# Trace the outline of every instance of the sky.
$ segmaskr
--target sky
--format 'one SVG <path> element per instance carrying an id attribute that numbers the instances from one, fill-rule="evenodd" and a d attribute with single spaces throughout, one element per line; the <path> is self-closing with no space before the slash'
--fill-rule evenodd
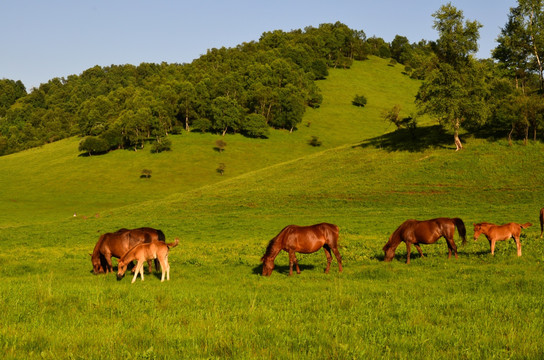
<path id="1" fill-rule="evenodd" d="M 263 32 L 278 30 L 289 31 L 339 21 L 354 30 L 363 30 L 368 37 L 377 36 L 390 43 L 398 35 L 406 36 L 411 43 L 421 40 L 436 40 L 438 36 L 434 28 L 432 14 L 448 1 L 436 0 L 229 0 L 222 1 L 201 0 L 0 0 L 0 79 L 22 80 L 28 90 L 57 77 L 62 78 L 73 74 L 78 75 L 90 67 L 129 64 L 137 65 L 143 62 L 189 63 L 213 48 L 233 47 L 244 42 L 258 41 Z M 481 24 L 478 58 L 488 58 L 496 44 L 495 40 L 506 22 L 510 7 L 516 6 L 518 0 L 451 0 L 452 5 L 463 12 L 465 20 L 478 20 Z"/>

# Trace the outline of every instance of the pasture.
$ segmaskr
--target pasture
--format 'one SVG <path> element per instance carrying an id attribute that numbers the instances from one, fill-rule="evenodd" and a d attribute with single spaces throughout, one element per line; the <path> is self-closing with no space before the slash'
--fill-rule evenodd
<path id="1" fill-rule="evenodd" d="M 212 151 L 214 136 L 187 133 L 173 139 L 174 151 L 168 154 L 116 152 L 100 157 L 77 157 L 77 138 L 1 158 L 0 247 L 0 348 L 5 359 L 33 358 L 226 359 L 364 359 L 368 358 L 539 359 L 544 355 L 544 240 L 539 238 L 538 215 L 544 204 L 542 143 L 519 144 L 465 137 L 465 151 L 453 152 L 451 137 L 430 126 L 421 129 L 417 141 L 394 133 L 379 117 L 380 110 L 391 108 L 398 91 L 407 109 L 417 85 L 377 58 L 351 69 L 357 82 L 350 83 L 346 72 L 336 70 L 321 84 L 325 101 L 322 108 L 306 113 L 312 124 L 292 134 L 275 132 L 269 141 L 226 136 L 227 148 L 223 154 Z M 170 251 L 171 281 L 160 283 L 160 272 L 131 285 L 129 276 L 118 282 L 114 274 L 94 276 L 89 255 L 101 233 L 146 225 L 163 230 L 169 243 L 178 236 L 181 243 Z M 344 271 L 340 274 L 335 259 L 326 275 L 324 252 L 297 256 L 302 272 L 288 277 L 288 256 L 283 251 L 276 259 L 276 267 L 270 277 L 261 277 L 261 257 L 269 240 L 288 224 L 308 225 L 326 221 L 339 225 Z M 447 247 L 443 238 L 433 245 L 423 245 L 424 259 L 413 251 L 411 265 L 405 265 L 405 246 L 401 243 L 391 264 L 383 262 L 383 246 L 396 227 L 408 218 L 427 219 L 441 216 L 462 218 L 467 227 L 468 243 L 462 247 L 456 231 L 459 259 L 447 259 Z M 481 221 L 534 223 L 521 234 L 523 257 L 517 257 L 514 240 L 498 243 L 493 257 L 484 236 L 474 243 L 472 224 Z M 382 78 L 409 82 L 404 93 L 394 86 L 368 94 L 369 108 L 353 115 L 350 87 L 365 83 L 360 78 L 386 71 Z M 305 140 L 316 134 L 324 141 L 321 148 L 309 147 Z M 222 155 L 228 169 L 222 177 L 213 170 Z M 153 168 L 151 179 L 138 179 L 140 168 Z M 351 131 L 332 130 L 335 122 L 343 123 Z"/>

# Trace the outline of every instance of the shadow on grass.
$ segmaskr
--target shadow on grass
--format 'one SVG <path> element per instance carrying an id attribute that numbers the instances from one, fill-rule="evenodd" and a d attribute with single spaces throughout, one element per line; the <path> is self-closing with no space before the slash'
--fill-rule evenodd
<path id="1" fill-rule="evenodd" d="M 441 125 L 434 125 L 433 126 L 419 127 L 415 129 L 400 129 L 377 137 L 365 140 L 361 144 L 353 146 L 356 147 L 366 148 L 371 147 L 383 149 L 392 152 L 397 151 L 420 152 L 424 151 L 428 149 L 436 148 L 451 149 L 455 151 L 453 135 L 445 130 Z M 462 135 L 460 140 L 463 142 Z"/>
<path id="2" fill-rule="evenodd" d="M 288 275 L 289 273 L 289 265 L 279 265 L 274 268 L 272 275 L 276 272 L 284 275 Z M 256 275 L 261 275 L 262 273 L 263 265 L 261 264 L 252 269 L 252 273 Z M 306 270 L 311 270 L 315 269 L 315 265 L 307 265 L 299 264 L 299 267 L 301 271 L 302 272 Z M 296 275 L 296 268 L 297 267 L 293 266 L 293 275 Z"/>

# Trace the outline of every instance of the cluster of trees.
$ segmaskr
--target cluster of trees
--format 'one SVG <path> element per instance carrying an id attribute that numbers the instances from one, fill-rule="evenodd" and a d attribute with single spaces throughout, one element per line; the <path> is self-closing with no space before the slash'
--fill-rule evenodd
<path id="1" fill-rule="evenodd" d="M 403 63 L 406 75 L 422 80 L 422 85 L 416 97 L 419 113 L 428 113 L 453 132 L 457 150 L 463 147 L 458 133 L 462 128 L 471 132 L 483 131 L 527 138 L 532 128 L 535 141 L 539 129 L 543 126 L 544 58 L 544 0 L 518 0 L 516 7 L 511 8 L 507 22 L 498 37 L 498 46 L 493 52 L 493 59 L 477 60 L 474 55 L 478 48 L 480 22 L 464 20 L 462 12 L 450 4 L 443 5 L 433 14 L 434 26 L 440 37 L 436 40 L 410 43 L 406 37 L 397 35 L 390 44 L 377 37 L 366 38 L 365 32 L 350 29 L 340 22 L 286 32 L 278 30 L 264 33 L 258 41 L 244 43 L 234 48 L 213 49 L 189 64 L 141 64 L 91 68 L 78 75 L 52 79 L 27 93 L 21 81 L 0 80 L 0 155 L 6 154 L 76 135 L 84 137 L 79 150 L 93 154 L 120 148 L 139 149 L 151 141 L 153 151 L 159 152 L 170 149 L 168 135 L 185 131 L 213 132 L 218 134 L 239 133 L 252 137 L 266 137 L 270 128 L 294 130 L 301 121 L 307 107 L 320 107 L 322 98 L 315 81 L 327 77 L 329 68 L 349 68 L 354 60 L 363 60 L 370 55 L 391 58 L 391 63 Z M 394 107 L 385 117 L 398 126 L 414 127 L 416 117 L 402 118 Z M 366 105 L 366 98 L 357 95 L 353 102 L 360 106 Z"/>
<path id="2" fill-rule="evenodd" d="M 266 137 L 271 127 L 294 130 L 301 121 L 307 107 L 318 107 L 323 99 L 314 80 L 326 78 L 329 67 L 349 68 L 353 60 L 364 59 L 365 32 L 352 30 L 342 23 L 334 23 L 289 32 L 275 31 L 264 33 L 258 41 L 242 44 L 234 48 L 211 49 L 204 55 L 189 64 L 154 64 L 98 66 L 85 70 L 82 74 L 53 79 L 27 93 L 20 82 L 1 80 L 0 117 L 0 155 L 17 151 L 75 135 L 84 137 L 79 150 L 90 153 L 101 153 L 120 148 L 139 149 L 150 141 L 158 152 L 169 148 L 167 135 L 193 130 L 223 134 L 236 132 L 252 137 Z"/>
<path id="3" fill-rule="evenodd" d="M 479 30 L 482 25 L 476 21 L 465 21 L 462 12 L 450 4 L 444 5 L 434 14 L 434 28 L 439 32 L 439 38 L 433 45 L 433 51 L 437 59 L 436 63 L 427 73 L 415 100 L 422 113 L 428 113 L 437 118 L 442 125 L 453 130 L 457 151 L 463 147 L 459 137 L 459 130 L 463 128 L 471 132 L 484 131 L 503 134 L 508 133 L 509 141 L 514 134 L 522 136 L 526 142 L 529 137 L 529 128 L 533 129 L 533 139 L 537 140 L 537 132 L 544 124 L 543 113 L 544 113 L 542 56 L 544 56 L 544 0 L 518 0 L 517 6 L 510 9 L 508 20 L 498 38 L 498 46 L 493 52 L 493 59 L 476 60 L 473 55 L 478 49 Z"/>

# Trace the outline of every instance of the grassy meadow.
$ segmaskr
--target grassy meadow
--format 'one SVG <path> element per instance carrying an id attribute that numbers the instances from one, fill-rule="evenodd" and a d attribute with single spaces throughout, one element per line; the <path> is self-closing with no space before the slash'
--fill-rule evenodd
<path id="1" fill-rule="evenodd" d="M 332 70 L 328 79 L 319 83 L 325 100 L 319 109 L 308 109 L 301 127 L 295 132 L 274 131 L 267 141 L 226 135 L 227 148 L 221 154 L 213 149 L 218 136 L 191 133 L 173 137 L 173 152 L 165 153 L 118 151 L 102 156 L 78 157 L 76 138 L 0 158 L 0 332 L 0 349 L 5 359 L 174 359 L 391 359 L 541 359 L 544 355 L 544 242 L 539 238 L 538 211 L 544 205 L 542 143 L 516 144 L 464 136 L 465 150 L 455 153 L 451 136 L 432 125 L 431 119 L 422 119 L 415 139 L 390 127 L 380 116 L 398 102 L 409 115 L 419 83 L 401 74 L 402 66 L 390 67 L 384 59 L 372 58 L 347 70 Z M 93 276 L 89 254 L 101 233 L 139 226 L 162 228 L 169 242 L 179 236 L 181 244 L 170 251 L 171 281 L 160 283 L 160 274 L 146 274 L 145 281 L 131 284 L 129 276 L 118 282 L 113 274 Z M 328 221 L 339 226 L 344 272 L 339 274 L 335 259 L 329 275 L 323 273 L 326 264 L 324 252 L 297 256 L 303 273 L 288 278 L 288 254 L 280 253 L 272 277 L 261 278 L 259 261 L 269 240 L 288 224 L 306 225 Z M 401 244 L 392 263 L 384 263 L 381 249 L 394 229 L 407 218 L 427 219 L 441 216 L 462 218 L 467 226 L 468 242 L 464 247 L 456 235 L 460 259 L 448 259 L 445 240 L 423 247 L 425 259 L 413 251 L 411 265 L 405 265 L 406 248 Z M 514 241 L 499 242 L 494 257 L 484 236 L 473 242 L 472 222 L 533 222 L 522 234 L 522 258 L 517 258 Z M 366 95 L 369 104 L 363 109 L 350 105 L 354 94 Z M 311 136 L 319 136 L 321 148 L 307 145 Z M 152 169 L 151 179 L 139 179 L 142 169 Z M 225 163 L 225 175 L 217 174 L 218 163 Z"/>

